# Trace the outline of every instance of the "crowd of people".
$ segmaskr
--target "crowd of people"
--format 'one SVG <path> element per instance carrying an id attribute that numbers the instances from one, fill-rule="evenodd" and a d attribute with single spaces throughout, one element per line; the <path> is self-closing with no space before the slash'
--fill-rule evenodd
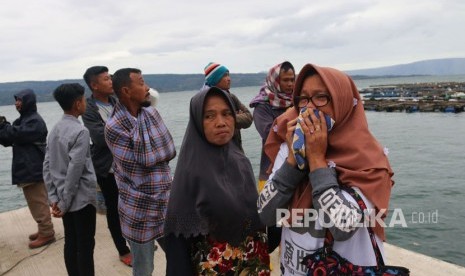
<path id="1" fill-rule="evenodd" d="M 54 90 L 53 95 L 63 111 L 63 117 L 48 134 L 46 125 L 37 111 L 35 94 L 30 88 L 15 94 L 16 107 L 21 116 L 11 124 L 4 118 L 0 118 L 0 144 L 13 147 L 12 183 L 22 189 L 32 215 L 39 229 L 30 235 L 29 247 L 33 249 L 55 242 L 55 234 L 51 217 L 62 218 L 64 229 L 64 261 L 69 275 L 94 275 L 94 255 L 96 220 L 96 192 L 98 186 L 104 198 L 108 228 L 121 262 L 132 267 L 134 276 L 152 275 L 155 268 L 154 255 L 159 245 L 166 254 L 166 275 L 270 275 L 271 269 L 279 269 L 282 275 L 306 275 L 308 267 L 302 260 L 324 246 L 329 236 L 334 241 L 333 249 L 352 264 L 363 267 L 377 267 L 384 258 L 383 244 L 385 233 L 381 224 L 359 226 L 364 214 L 358 203 L 362 202 L 366 208 L 381 212 L 388 209 L 393 173 L 383 148 L 370 133 L 359 93 L 350 77 L 337 69 L 307 64 L 297 73 L 290 61 L 285 61 L 270 68 L 263 85 L 249 103 L 253 113 L 231 91 L 231 77 L 226 66 L 211 61 L 204 67 L 205 79 L 203 87 L 191 98 L 188 123 L 173 175 L 169 163 L 177 154 L 172 137 L 162 118 L 150 100 L 150 88 L 144 80 L 141 70 L 134 68 L 122 68 L 111 74 L 106 66 L 94 66 L 87 69 L 83 77 L 92 94 L 86 99 L 84 87 L 77 83 L 62 84 Z M 262 149 L 258 182 L 248 158 L 243 151 L 240 130 L 251 127 L 253 121 L 262 141 Z M 320 218 L 296 225 L 297 210 L 314 210 L 322 214 Z M 280 267 L 271 267 L 269 255 L 279 249 Z M 289 211 L 290 216 L 279 216 L 285 211 Z M 379 247 L 379 257 L 372 248 Z M 329 127 L 325 118 L 334 123 Z M 83 126 L 78 119 L 82 115 Z"/>

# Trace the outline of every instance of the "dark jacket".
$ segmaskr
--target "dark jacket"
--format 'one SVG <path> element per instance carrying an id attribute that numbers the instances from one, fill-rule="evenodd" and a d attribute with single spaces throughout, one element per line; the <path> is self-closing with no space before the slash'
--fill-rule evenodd
<path id="1" fill-rule="evenodd" d="M 13 150 L 12 173 L 12 184 L 16 185 L 25 183 L 38 182 L 43 182 L 43 163 L 45 154 L 46 138 L 48 133 L 45 121 L 37 112 L 36 101 L 36 97 L 32 89 L 27 89 L 15 94 L 15 99 L 20 99 L 22 102 L 22 107 L 20 111 L 20 117 L 14 121 L 12 125 L 8 123 L 4 123 L 0 125 L 0 143 L 4 146 L 12 146 Z"/>
<path id="2" fill-rule="evenodd" d="M 106 143 L 104 135 L 105 122 L 102 118 L 99 112 L 98 106 L 96 104 L 95 99 L 92 95 L 87 98 L 87 106 L 85 114 L 83 114 L 82 119 L 85 126 L 89 131 L 92 143 L 91 148 L 91 154 L 92 160 L 96 175 L 99 177 L 107 177 L 108 174 L 113 162 L 113 156 Z M 110 103 L 114 106 L 117 102 L 117 99 L 111 96 L 109 98 Z"/>
<path id="3" fill-rule="evenodd" d="M 271 164 L 271 162 L 264 152 L 264 146 L 274 120 L 287 110 L 284 108 L 273 108 L 270 104 L 264 103 L 258 103 L 255 107 L 253 113 L 253 120 L 256 128 L 262 139 L 262 148 L 260 166 L 259 180 L 268 180 L 269 173 L 267 171 Z"/>
<path id="4" fill-rule="evenodd" d="M 229 92 L 229 94 L 233 102 L 234 107 L 236 111 L 241 111 L 241 113 L 240 114 L 236 114 L 236 120 L 234 137 L 233 138 L 236 143 L 240 148 L 243 152 L 242 144 L 242 140 L 240 130 L 243 129 L 250 127 L 253 121 L 253 117 L 251 113 L 247 107 L 243 104 L 241 102 L 236 95 L 233 94 Z"/>

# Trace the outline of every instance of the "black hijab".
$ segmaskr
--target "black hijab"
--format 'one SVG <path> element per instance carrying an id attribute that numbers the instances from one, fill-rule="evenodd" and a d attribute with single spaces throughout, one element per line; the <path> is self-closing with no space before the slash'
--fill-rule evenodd
<path id="1" fill-rule="evenodd" d="M 261 226 L 258 215 L 256 202 L 258 197 L 254 176 L 250 161 L 231 139 L 225 146 L 217 146 L 210 143 L 206 140 L 203 127 L 203 110 L 207 96 L 213 95 L 219 95 L 224 99 L 235 114 L 232 102 L 228 95 L 220 89 L 215 87 L 205 89 L 192 97 L 190 104 L 190 117 L 178 159 L 170 195 L 165 223 L 165 236 L 172 234 L 177 236 L 181 235 L 187 238 L 207 234 L 219 241 L 236 245 L 248 235 L 254 234 Z"/>

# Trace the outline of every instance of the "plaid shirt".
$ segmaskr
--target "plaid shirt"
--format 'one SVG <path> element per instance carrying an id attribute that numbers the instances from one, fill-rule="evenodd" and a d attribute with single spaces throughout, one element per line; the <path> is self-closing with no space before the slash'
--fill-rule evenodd
<path id="1" fill-rule="evenodd" d="M 163 225 L 171 186 L 172 178 L 168 162 L 175 157 L 176 153 L 172 137 L 158 112 L 152 107 L 142 108 L 136 120 L 121 103 L 117 103 L 105 127 L 105 139 L 114 157 L 114 172 L 119 191 L 118 206 L 123 236 L 128 240 L 139 243 L 144 243 L 163 236 Z"/>

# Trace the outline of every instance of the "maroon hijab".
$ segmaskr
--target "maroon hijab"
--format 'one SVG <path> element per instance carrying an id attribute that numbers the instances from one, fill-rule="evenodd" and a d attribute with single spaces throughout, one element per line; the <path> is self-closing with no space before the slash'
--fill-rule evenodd
<path id="1" fill-rule="evenodd" d="M 373 136 L 369 130 L 362 102 L 358 91 L 352 79 L 342 72 L 332 68 L 320 67 L 308 63 L 302 68 L 296 81 L 294 96 L 300 94 L 307 71 L 314 70 L 319 74 L 326 85 L 331 96 L 334 110 L 333 118 L 336 122 L 333 129 L 328 134 L 328 147 L 326 155 L 326 160 L 335 164 L 340 185 L 346 185 L 359 188 L 366 197 L 374 204 L 377 213 L 381 210 L 387 211 L 392 187 L 395 183 L 392 179 L 393 173 L 383 148 Z M 270 133 L 265 144 L 265 152 L 273 163 L 280 148 L 280 144 L 285 141 L 287 122 L 297 117 L 299 112 L 294 108 L 290 108 L 273 122 L 273 129 Z M 296 189 L 291 205 L 294 208 L 312 208 L 312 200 L 311 185 L 307 183 Z M 377 224 L 374 229 L 376 234 L 385 241 L 384 228 Z"/>

